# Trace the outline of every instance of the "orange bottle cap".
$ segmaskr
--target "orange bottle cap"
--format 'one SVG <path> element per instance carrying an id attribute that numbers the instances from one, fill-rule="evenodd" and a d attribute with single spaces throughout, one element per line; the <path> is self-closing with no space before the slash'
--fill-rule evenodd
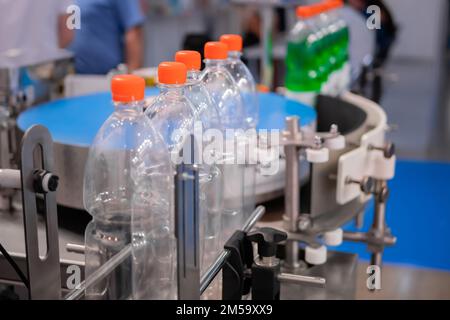
<path id="1" fill-rule="evenodd" d="M 265 85 L 261 84 L 258 84 L 257 87 L 257 91 L 263 93 L 269 93 L 270 91 L 269 87 Z"/>
<path id="2" fill-rule="evenodd" d="M 322 3 L 318 3 L 311 5 L 313 12 L 314 10 L 314 15 L 317 15 L 325 12 L 329 10 L 327 3 L 323 2 Z"/>
<path id="3" fill-rule="evenodd" d="M 300 6 L 296 8 L 296 13 L 298 17 L 303 19 L 307 19 L 317 14 L 317 9 L 312 6 Z"/>
<path id="4" fill-rule="evenodd" d="M 127 74 L 122 75 L 117 75 L 112 78 L 111 85 L 111 89 L 113 101 L 118 102 L 127 102 L 140 101 L 144 99 L 145 93 L 145 80 L 139 76 Z"/>
<path id="5" fill-rule="evenodd" d="M 228 51 L 228 47 L 226 44 L 219 42 L 208 42 L 205 44 L 204 51 L 205 57 L 206 59 L 217 60 L 222 60 L 227 59 Z"/>
<path id="6" fill-rule="evenodd" d="M 332 0 L 328 0 L 323 3 L 323 4 L 328 12 L 328 10 L 333 10 L 335 8 L 335 4 Z"/>
<path id="7" fill-rule="evenodd" d="M 187 73 L 187 69 L 186 65 L 180 62 L 161 62 L 158 67 L 158 79 L 159 83 L 168 85 L 183 84 L 186 82 Z"/>
<path id="8" fill-rule="evenodd" d="M 201 68 L 201 55 L 199 52 L 195 51 L 188 50 L 184 50 L 182 51 L 178 51 L 175 56 L 175 61 L 178 62 L 185 64 L 188 70 L 200 70 Z"/>
<path id="9" fill-rule="evenodd" d="M 236 34 L 225 34 L 220 37 L 220 41 L 228 46 L 228 51 L 242 51 L 243 45 L 243 40 L 241 36 Z"/>

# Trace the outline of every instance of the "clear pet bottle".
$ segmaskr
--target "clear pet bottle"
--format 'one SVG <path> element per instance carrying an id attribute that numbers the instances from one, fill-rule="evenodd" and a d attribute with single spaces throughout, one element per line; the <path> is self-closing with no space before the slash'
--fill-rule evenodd
<path id="1" fill-rule="evenodd" d="M 170 170 L 169 156 L 161 139 L 143 112 L 145 83 L 144 79 L 131 75 L 122 75 L 113 77 L 111 86 L 115 110 L 100 129 L 90 149 L 86 165 L 84 181 L 84 204 L 86 209 L 93 217 L 86 230 L 85 235 L 86 252 L 85 257 L 85 276 L 88 277 L 115 255 L 124 250 L 130 250 L 130 255 L 108 276 L 97 284 L 86 289 L 86 298 L 91 299 L 119 299 L 148 298 L 147 293 L 154 291 L 154 285 L 169 284 L 165 279 L 165 274 L 158 273 L 149 263 L 154 264 L 156 256 L 160 253 L 166 254 L 161 246 L 166 244 L 171 213 L 171 193 L 173 181 L 169 179 Z M 168 270 L 173 269 L 173 264 L 167 261 L 161 269 Z M 165 256 L 157 256 L 158 261 L 164 260 Z M 159 286 L 158 291 L 165 290 L 165 286 Z"/>

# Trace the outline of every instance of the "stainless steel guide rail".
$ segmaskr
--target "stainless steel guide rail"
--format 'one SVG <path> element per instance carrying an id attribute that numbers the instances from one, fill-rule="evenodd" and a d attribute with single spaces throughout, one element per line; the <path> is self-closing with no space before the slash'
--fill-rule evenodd
<path id="1" fill-rule="evenodd" d="M 200 292 L 203 293 L 214 279 L 221 269 L 225 263 L 230 254 L 228 250 L 224 249 L 219 255 L 214 262 L 201 278 L 200 283 Z M 257 221 L 261 219 L 264 214 L 266 210 L 264 206 L 259 206 L 254 211 L 250 217 L 246 222 L 242 230 L 242 231 L 247 233 L 253 228 Z"/>
<path id="2" fill-rule="evenodd" d="M 119 265 L 127 258 L 131 255 L 132 251 L 131 245 L 128 245 L 106 263 L 102 266 L 89 277 L 73 290 L 65 296 L 64 300 L 76 300 L 83 297 L 86 287 L 96 284 L 107 276 Z M 223 250 L 215 261 L 200 279 L 200 293 L 204 292 L 223 266 L 229 254 L 228 250 Z M 251 230 L 256 223 L 265 213 L 265 208 L 262 206 L 258 206 L 244 226 L 243 231 L 247 232 Z M 76 251 L 80 253 L 80 250 Z"/>
<path id="3" fill-rule="evenodd" d="M 112 272 L 118 266 L 132 254 L 132 249 L 131 244 L 127 246 L 114 256 L 98 269 L 89 277 L 82 282 L 73 290 L 64 297 L 64 300 L 77 300 L 81 298 L 84 294 L 86 288 L 97 283 L 102 280 Z"/>

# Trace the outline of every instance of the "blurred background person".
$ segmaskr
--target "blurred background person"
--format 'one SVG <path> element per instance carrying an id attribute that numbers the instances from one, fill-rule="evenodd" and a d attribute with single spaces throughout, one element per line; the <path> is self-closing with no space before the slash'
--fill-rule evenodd
<path id="1" fill-rule="evenodd" d="M 76 0 L 76 4 L 80 7 L 81 15 L 81 28 L 75 32 L 75 37 L 73 42 L 69 49 L 75 54 L 75 68 L 77 73 L 84 74 L 106 74 L 111 70 L 116 68 L 120 64 L 125 62 L 130 72 L 141 67 L 143 63 L 143 30 L 142 26 L 145 20 L 143 12 L 143 4 L 138 0 Z"/>
<path id="2" fill-rule="evenodd" d="M 73 39 L 73 31 L 67 28 L 66 22 L 69 17 L 66 9 L 74 2 L 71 0 L 9 0 L 0 0 L 0 54 L 24 51 L 38 52 L 44 50 L 47 52 L 67 47 Z"/>

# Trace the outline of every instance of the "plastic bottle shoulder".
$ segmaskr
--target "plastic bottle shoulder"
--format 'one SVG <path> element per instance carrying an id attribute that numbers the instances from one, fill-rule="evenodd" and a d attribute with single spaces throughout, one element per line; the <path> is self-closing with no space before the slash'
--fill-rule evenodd
<path id="1" fill-rule="evenodd" d="M 170 152 L 180 150 L 188 134 L 192 132 L 195 120 L 197 119 L 197 112 L 194 106 L 189 99 L 185 95 L 186 91 L 185 87 L 178 92 L 166 91 L 168 92 L 162 92 L 146 110 L 145 115 L 150 119 L 152 124 L 158 133 L 159 133 Z"/>

